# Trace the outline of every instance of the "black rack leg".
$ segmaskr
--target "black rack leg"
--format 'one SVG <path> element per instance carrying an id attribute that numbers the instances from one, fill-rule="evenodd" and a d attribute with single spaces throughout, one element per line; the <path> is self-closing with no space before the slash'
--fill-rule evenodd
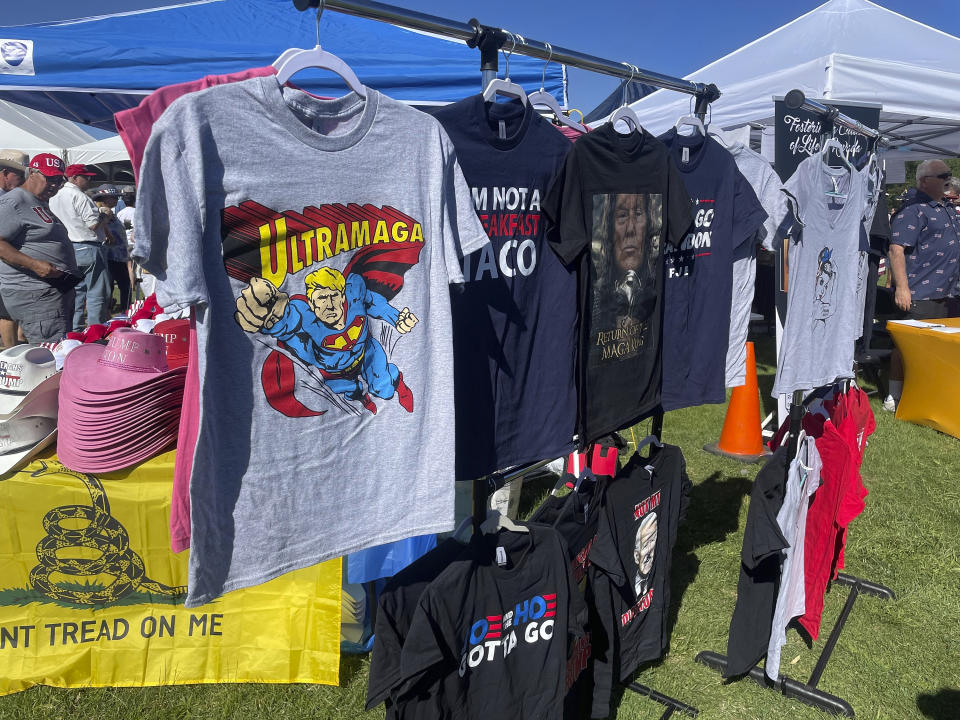
<path id="1" fill-rule="evenodd" d="M 839 573 L 834 582 L 851 588 L 842 610 L 832 630 L 808 683 L 803 683 L 783 675 L 778 682 L 771 681 L 760 666 L 753 666 L 747 674 L 753 680 L 765 688 L 777 690 L 783 695 L 820 708 L 828 712 L 851 718 L 855 717 L 852 707 L 843 699 L 820 690 L 816 688 L 859 593 L 863 593 L 886 599 L 895 599 L 894 592 L 888 587 L 844 573 Z M 696 657 L 696 661 L 722 673 L 726 670 L 727 662 L 726 656 L 710 651 L 702 651 Z"/>
<path id="2" fill-rule="evenodd" d="M 665 720 L 671 717 L 674 711 L 679 711 L 692 717 L 697 717 L 699 712 L 697 708 L 693 707 L 671 697 L 663 694 L 637 682 L 633 682 L 626 686 L 628 689 L 651 698 L 653 700 L 666 706 L 666 709 L 661 716 L 661 720 Z"/>
<path id="3" fill-rule="evenodd" d="M 859 584 L 854 584 L 851 588 L 843 608 L 833 628 L 808 682 L 811 687 L 816 687 L 837 643 L 840 634 L 848 618 L 854 604 L 859 594 L 860 588 Z"/>
<path id="4" fill-rule="evenodd" d="M 883 585 L 847 574 L 847 573 L 840 572 L 834 580 L 835 583 L 848 586 L 858 585 L 860 592 L 866 594 L 886 599 L 895 599 L 895 594 L 891 589 Z"/>
<path id="5" fill-rule="evenodd" d="M 855 717 L 852 707 L 843 699 L 782 675 L 780 681 L 775 683 L 766 676 L 764 670 L 758 666 L 753 666 L 747 674 L 752 680 L 763 687 L 776 690 L 785 696 L 819 708 L 825 711 L 851 718 Z M 696 661 L 722 673 L 726 670 L 727 662 L 726 656 L 710 651 L 702 651 L 696 657 Z"/>

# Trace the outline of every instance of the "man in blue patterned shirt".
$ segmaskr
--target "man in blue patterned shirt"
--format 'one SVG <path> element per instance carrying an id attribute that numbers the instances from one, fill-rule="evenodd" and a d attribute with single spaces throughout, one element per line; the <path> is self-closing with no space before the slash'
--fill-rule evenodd
<path id="1" fill-rule="evenodd" d="M 893 219 L 888 258 L 896 286 L 895 303 L 908 317 L 916 319 L 936 319 L 958 315 L 958 285 L 960 281 L 960 218 L 950 203 L 943 200 L 951 179 L 951 170 L 942 160 L 927 160 L 919 164 L 916 175 L 916 188 L 908 191 L 903 207 Z M 889 392 L 883 406 L 887 410 L 894 411 L 902 390 L 903 373 L 902 358 L 895 348 L 891 358 Z"/>

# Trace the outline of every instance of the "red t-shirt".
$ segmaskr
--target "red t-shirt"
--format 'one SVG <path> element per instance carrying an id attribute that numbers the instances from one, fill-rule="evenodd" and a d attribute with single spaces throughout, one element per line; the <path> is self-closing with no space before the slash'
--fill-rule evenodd
<path id="1" fill-rule="evenodd" d="M 847 526 L 864 508 L 863 498 L 868 494 L 859 475 L 859 454 L 832 420 L 824 422 L 822 434 L 815 441 L 822 461 L 821 486 L 814 495 L 807 516 L 805 547 L 805 613 L 798 620 L 814 640 L 818 639 L 826 587 L 839 569 L 843 567 L 843 547 L 845 543 Z"/>
<path id="2" fill-rule="evenodd" d="M 144 150 L 153 125 L 172 102 L 183 95 L 219 85 L 277 73 L 271 65 L 224 75 L 210 75 L 197 80 L 164 87 L 155 91 L 142 100 L 137 107 L 118 112 L 114 116 L 116 126 L 130 157 L 136 181 L 139 181 L 139 170 Z"/>
<path id="3" fill-rule="evenodd" d="M 199 427 L 200 414 L 199 397 L 200 384 L 198 364 L 198 348 L 195 319 L 191 312 L 187 369 L 180 419 L 176 457 L 175 459 L 170 521 L 171 547 L 174 552 L 179 552 L 190 547 L 191 532 L 189 486 Z"/>

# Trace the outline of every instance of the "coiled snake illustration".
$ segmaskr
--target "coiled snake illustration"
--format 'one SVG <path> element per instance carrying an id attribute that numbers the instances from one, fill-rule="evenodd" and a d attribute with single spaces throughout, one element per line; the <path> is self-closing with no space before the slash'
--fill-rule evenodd
<path id="1" fill-rule="evenodd" d="M 34 589 L 49 598 L 81 605 L 102 605 L 116 602 L 136 590 L 157 595 L 172 596 L 186 595 L 187 588 L 182 586 L 172 587 L 148 578 L 142 558 L 130 549 L 127 531 L 110 513 L 110 505 L 103 486 L 97 477 L 72 471 L 58 464 L 50 465 L 41 461 L 41 468 L 31 473 L 32 477 L 61 473 L 78 479 L 89 490 L 91 505 L 72 504 L 55 507 L 44 515 L 42 522 L 47 535 L 37 544 L 36 551 L 39 564 L 30 571 L 30 583 Z M 76 577 L 113 576 L 113 581 L 104 588 L 93 590 L 80 590 L 63 587 L 50 577 L 53 572 Z M 58 557 L 58 552 L 66 548 L 90 548 L 99 552 L 100 556 L 94 559 Z M 87 525 L 79 529 L 69 529 L 62 526 L 65 520 L 87 521 Z"/>

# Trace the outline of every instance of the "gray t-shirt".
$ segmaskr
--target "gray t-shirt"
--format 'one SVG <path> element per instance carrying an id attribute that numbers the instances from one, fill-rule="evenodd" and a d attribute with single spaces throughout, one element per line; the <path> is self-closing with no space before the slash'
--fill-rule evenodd
<path id="1" fill-rule="evenodd" d="M 749 323 L 755 288 L 756 264 L 756 242 L 748 242 L 740 246 L 735 253 L 733 265 L 733 288 L 730 327 L 725 376 L 726 387 L 736 387 L 744 384 L 746 371 L 746 344 L 749 328 Z M 768 217 L 758 235 L 757 241 L 767 250 L 772 250 L 775 236 L 786 212 L 785 197 L 782 192 L 782 183 L 769 162 L 760 154 L 741 144 L 736 144 L 728 147 L 739 169 L 753 189 Z"/>
<path id="2" fill-rule="evenodd" d="M 865 176 L 860 173 L 826 166 L 818 154 L 803 161 L 783 188 L 793 204 L 800 232 L 788 241 L 788 307 L 779 355 L 773 396 L 821 387 L 832 383 L 837 379 L 853 377 L 854 349 L 858 323 L 862 322 L 862 310 L 858 310 L 857 284 L 860 265 L 860 230 L 867 204 Z"/>
<path id="3" fill-rule="evenodd" d="M 19 187 L 0 196 L 0 236 L 22 253 L 36 259 L 48 261 L 61 270 L 76 272 L 76 262 L 73 249 L 64 226 L 50 211 L 48 206 L 31 193 Z M 35 290 L 48 288 L 49 284 L 31 272 L 0 262 L 0 284 L 7 289 Z"/>
<path id="4" fill-rule="evenodd" d="M 157 277 L 157 300 L 165 309 L 196 307 L 201 387 L 199 432 L 190 485 L 192 529 L 187 606 L 201 605 L 230 590 L 259 584 L 283 573 L 365 548 L 417 535 L 452 530 L 454 521 L 454 423 L 450 283 L 463 281 L 458 258 L 488 242 L 449 139 L 436 120 L 368 88 L 365 102 L 355 92 L 333 101 L 320 101 L 298 90 L 280 88 L 274 76 L 223 85 L 183 96 L 170 105 L 153 129 L 141 164 L 134 257 Z M 260 299 L 286 294 L 286 304 Z"/>
<path id="5" fill-rule="evenodd" d="M 803 436 L 798 444 L 797 455 L 791 463 L 788 472 L 783 503 L 777 517 L 777 522 L 783 536 L 790 545 L 782 551 L 781 578 L 776 602 L 765 664 L 765 673 L 773 680 L 778 680 L 781 650 L 786 641 L 786 630 L 790 620 L 805 613 L 805 555 L 804 551 L 807 512 L 811 497 L 819 487 L 822 462 L 813 437 Z"/>

